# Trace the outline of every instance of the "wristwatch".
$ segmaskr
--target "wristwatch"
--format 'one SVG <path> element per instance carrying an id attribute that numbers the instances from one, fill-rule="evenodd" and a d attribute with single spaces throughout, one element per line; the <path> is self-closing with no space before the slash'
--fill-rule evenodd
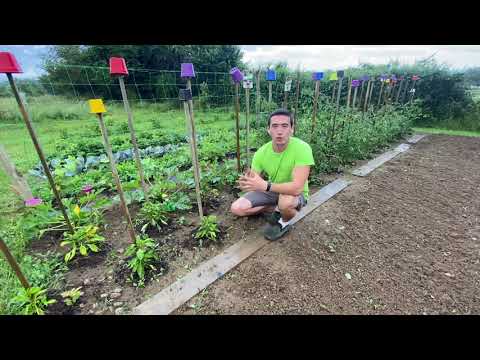
<path id="1" fill-rule="evenodd" d="M 270 191 L 270 189 L 272 185 L 273 184 L 269 181 L 267 184 L 267 186 L 266 191 Z"/>

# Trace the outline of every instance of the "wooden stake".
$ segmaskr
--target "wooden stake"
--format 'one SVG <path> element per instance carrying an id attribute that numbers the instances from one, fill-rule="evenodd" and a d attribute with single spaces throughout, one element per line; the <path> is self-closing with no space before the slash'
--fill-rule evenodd
<path id="1" fill-rule="evenodd" d="M 256 101 L 255 108 L 256 116 L 255 121 L 257 127 L 259 123 L 259 122 L 260 100 L 261 102 L 260 75 L 260 70 L 258 70 L 256 75 L 256 83 L 257 81 L 256 88 Z"/>
<path id="2" fill-rule="evenodd" d="M 335 95 L 336 88 L 337 82 L 338 81 L 335 81 L 334 86 L 332 92 L 332 100 L 331 98 L 332 103 L 333 103 Z"/>
<path id="3" fill-rule="evenodd" d="M 102 112 L 97 114 L 99 120 L 100 130 L 101 130 L 104 147 L 107 153 L 109 160 L 114 182 L 115 182 L 119 195 L 122 208 L 125 217 L 127 221 L 127 228 L 130 238 L 133 244 L 135 242 L 136 238 L 135 230 L 131 219 L 122 188 L 116 166 L 111 147 L 109 142 L 107 130 L 104 123 Z"/>
<path id="4" fill-rule="evenodd" d="M 187 125 L 190 137 L 190 146 L 191 150 L 192 162 L 194 172 L 194 176 L 196 191 L 197 203 L 200 219 L 201 221 L 203 218 L 203 208 L 201 199 L 200 180 L 201 179 L 200 172 L 197 149 L 195 124 L 193 110 L 193 100 L 184 101 L 184 108 L 187 119 Z M 187 89 L 191 91 L 191 80 L 187 78 Z"/>
<path id="5" fill-rule="evenodd" d="M 249 102 L 249 89 L 247 88 L 245 89 L 246 103 L 246 152 L 247 160 L 246 158 L 247 163 L 246 166 L 248 170 L 250 167 L 250 158 L 249 139 L 249 113 L 250 109 Z"/>
<path id="6" fill-rule="evenodd" d="M 380 107 L 380 105 L 382 97 L 384 85 L 384 81 L 381 81 L 381 87 L 378 100 L 377 105 L 377 107 Z"/>
<path id="7" fill-rule="evenodd" d="M 316 124 L 317 104 L 319 95 L 320 81 L 316 79 L 315 84 L 314 100 L 313 107 L 312 125 L 311 132 L 311 136 L 313 136 L 315 129 Z"/>
<path id="8" fill-rule="evenodd" d="M 10 159 L 4 147 L 0 143 L 0 164 L 1 166 L 9 177 L 12 183 L 11 186 L 13 188 L 14 192 L 21 196 L 24 201 L 33 198 L 32 192 L 26 180 L 18 171 L 13 163 Z"/>
<path id="9" fill-rule="evenodd" d="M 398 103 L 400 94 L 402 89 L 402 86 L 404 81 L 403 78 L 400 82 L 397 92 L 396 98 L 395 102 Z"/>
<path id="10" fill-rule="evenodd" d="M 361 90 L 360 97 L 359 105 L 360 109 L 362 107 L 362 103 L 364 90 L 364 85 L 365 81 L 362 80 Z"/>
<path id="11" fill-rule="evenodd" d="M 405 102 L 405 96 L 408 88 L 408 84 L 409 80 L 407 79 L 406 79 L 405 87 L 403 92 L 402 99 L 402 104 L 406 103 Z"/>
<path id="12" fill-rule="evenodd" d="M 47 163 L 42 149 L 38 140 L 30 119 L 29 115 L 26 111 L 11 73 L 7 73 L 8 79 L 13 92 L 30 135 L 45 172 L 46 175 L 55 197 L 57 201 L 63 216 L 67 224 L 69 230 L 73 235 L 74 230 L 72 225 L 68 217 L 66 210 L 64 206 Z"/>
<path id="13" fill-rule="evenodd" d="M 348 110 L 350 106 L 351 92 L 351 77 L 349 77 L 348 80 L 349 82 L 348 89 L 347 102 L 346 107 Z"/>
<path id="14" fill-rule="evenodd" d="M 297 127 L 298 122 L 297 121 L 298 106 L 300 90 L 300 71 L 298 71 L 297 76 L 296 92 L 295 105 L 293 117 L 294 117 L 294 134 L 295 136 L 295 131 Z"/>
<path id="15" fill-rule="evenodd" d="M 22 272 L 17 262 L 9 250 L 5 242 L 0 237 L 0 250 L 2 251 L 6 258 L 9 264 L 15 273 L 24 288 L 27 290 L 30 288 L 30 285 L 25 277 Z"/>
<path id="16" fill-rule="evenodd" d="M 240 85 L 237 81 L 235 84 L 235 91 L 236 97 L 235 95 L 236 123 L 236 130 L 237 160 L 237 169 L 240 174 L 241 171 L 240 150 L 240 146 L 239 119 L 240 106 L 239 101 L 239 87 Z"/>
<path id="17" fill-rule="evenodd" d="M 358 88 L 358 87 L 359 86 L 355 87 L 353 98 L 352 109 L 355 109 L 356 100 Z"/>
<path id="18" fill-rule="evenodd" d="M 412 92 L 410 98 L 409 102 L 412 102 L 415 94 L 416 93 Z M 416 80 L 413 80 L 413 84 L 412 85 L 411 90 L 415 89 Z"/>
<path id="19" fill-rule="evenodd" d="M 141 161 L 138 147 L 134 128 L 133 123 L 133 118 L 132 113 L 130 109 L 126 91 L 123 76 L 119 76 L 119 81 L 123 102 L 126 113 L 127 111 L 129 131 L 130 129 L 131 141 L 133 146 L 136 163 L 140 178 L 141 184 L 144 194 L 146 200 L 149 200 L 148 194 L 148 190 L 147 186 L 145 182 L 143 167 Z"/>
<path id="20" fill-rule="evenodd" d="M 371 87 L 372 81 L 370 80 L 368 80 L 367 87 L 365 94 L 365 98 L 363 102 L 362 117 L 363 119 L 364 114 L 367 110 L 368 106 L 369 92 L 371 91 Z"/>
<path id="21" fill-rule="evenodd" d="M 367 111 L 370 105 L 373 92 L 374 84 L 375 84 L 374 81 L 371 81 L 371 83 L 370 90 L 368 95 L 368 99 L 366 99 L 367 103 Z M 369 81 L 370 83 L 370 80 Z"/>
<path id="22" fill-rule="evenodd" d="M 288 107 L 288 92 L 286 91 L 284 91 L 284 99 L 283 108 L 288 110 L 287 105 Z"/>
<path id="23" fill-rule="evenodd" d="M 269 86 L 268 84 L 269 94 L 268 101 L 269 103 L 272 102 L 272 81 L 268 81 Z"/>
<path id="24" fill-rule="evenodd" d="M 336 118 L 339 107 L 340 97 L 341 94 L 343 77 L 340 77 L 339 81 L 338 82 L 338 91 L 337 95 L 336 106 L 333 121 L 332 130 L 332 134 L 331 141 L 333 144 L 334 139 L 336 123 Z"/>

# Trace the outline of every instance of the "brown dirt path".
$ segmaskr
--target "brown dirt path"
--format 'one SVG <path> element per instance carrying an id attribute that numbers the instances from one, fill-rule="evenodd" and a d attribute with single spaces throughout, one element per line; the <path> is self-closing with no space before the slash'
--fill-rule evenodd
<path id="1" fill-rule="evenodd" d="M 480 191 L 480 138 L 474 138 L 431 135 L 364 178 L 355 178 L 351 186 L 321 206 L 301 222 L 284 238 L 261 249 L 229 273 L 178 309 L 175 314 L 480 314 Z"/>

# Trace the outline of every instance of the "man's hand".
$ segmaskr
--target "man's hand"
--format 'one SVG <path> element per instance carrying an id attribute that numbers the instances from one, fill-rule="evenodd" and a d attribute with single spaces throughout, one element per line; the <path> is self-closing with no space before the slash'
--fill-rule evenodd
<path id="1" fill-rule="evenodd" d="M 242 191 L 265 191 L 267 187 L 267 182 L 260 177 L 256 172 L 250 169 L 245 173 L 247 174 L 240 176 L 240 178 L 238 182 L 240 186 L 239 186 Z"/>

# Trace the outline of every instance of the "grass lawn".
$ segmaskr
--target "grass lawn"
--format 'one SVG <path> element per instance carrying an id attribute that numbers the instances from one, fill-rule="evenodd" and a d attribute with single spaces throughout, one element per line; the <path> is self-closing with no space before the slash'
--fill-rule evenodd
<path id="1" fill-rule="evenodd" d="M 425 128 L 415 127 L 412 129 L 416 132 L 426 133 L 433 134 L 441 134 L 455 136 L 465 136 L 476 137 L 480 137 L 480 132 L 476 131 L 471 131 L 453 130 L 434 128 Z"/>

